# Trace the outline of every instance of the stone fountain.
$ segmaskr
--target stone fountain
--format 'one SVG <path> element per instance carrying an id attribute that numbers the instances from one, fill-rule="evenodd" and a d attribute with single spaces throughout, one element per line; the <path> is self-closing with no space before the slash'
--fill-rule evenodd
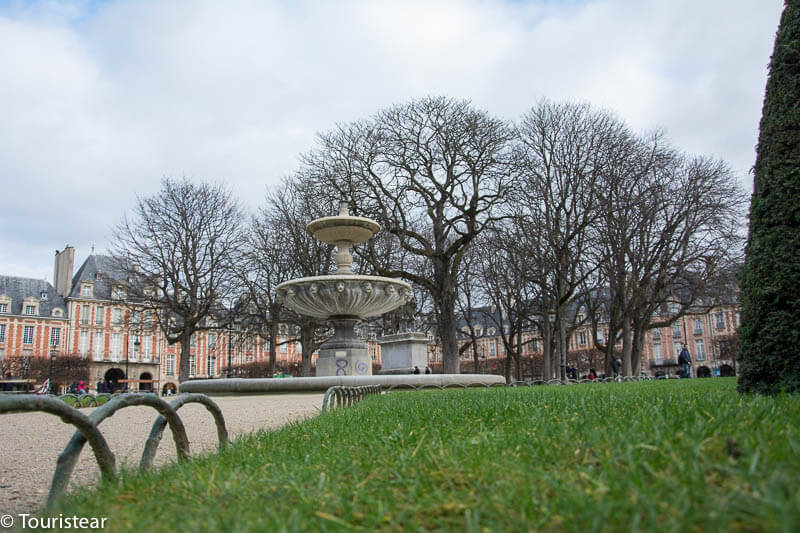
<path id="1" fill-rule="evenodd" d="M 387 313 L 409 302 L 412 296 L 411 285 L 399 280 L 382 277 L 357 275 L 352 272 L 351 246 L 367 241 L 380 230 L 379 224 L 369 218 L 350 216 L 347 202 L 341 202 L 338 215 L 317 219 L 307 225 L 306 230 L 320 240 L 337 246 L 335 274 L 291 280 L 277 286 L 277 295 L 286 306 L 301 314 L 327 320 L 334 329 L 334 335 L 321 346 L 316 366 L 316 377 L 304 377 L 289 379 L 257 378 L 238 378 L 194 380 L 181 383 L 180 392 L 220 395 L 241 395 L 314 391 L 324 391 L 333 386 L 379 385 L 385 388 L 400 386 L 448 386 L 499 385 L 504 383 L 502 376 L 469 374 L 395 375 L 372 375 L 372 362 L 365 342 L 357 337 L 353 329 L 362 319 Z M 409 364 L 423 364 L 427 355 L 427 339 L 417 339 L 419 345 L 413 353 L 390 344 L 408 340 L 394 337 L 383 339 L 382 348 L 387 354 L 386 366 L 393 372 L 410 372 Z M 420 335 L 405 332 L 399 335 Z"/>
<path id="2" fill-rule="evenodd" d="M 366 376 L 372 374 L 372 362 L 365 342 L 354 333 L 354 327 L 363 319 L 384 314 L 405 304 L 411 299 L 412 291 L 410 285 L 397 279 L 353 274 L 351 246 L 362 243 L 373 237 L 380 229 L 380 225 L 371 219 L 349 215 L 348 202 L 340 202 L 338 215 L 316 219 L 306 226 L 306 231 L 319 240 L 336 246 L 337 252 L 335 258 L 336 272 L 331 275 L 295 279 L 281 284 L 276 289 L 278 298 L 284 305 L 300 314 L 327 320 L 334 329 L 334 335 L 320 347 L 316 368 L 316 376 Z"/>

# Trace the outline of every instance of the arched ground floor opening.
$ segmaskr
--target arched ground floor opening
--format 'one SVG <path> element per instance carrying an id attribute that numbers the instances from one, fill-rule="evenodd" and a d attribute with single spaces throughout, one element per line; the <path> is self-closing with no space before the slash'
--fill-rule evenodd
<path id="1" fill-rule="evenodd" d="M 723 377 L 732 377 L 736 375 L 736 373 L 732 366 L 725 364 L 720 366 L 720 376 Z"/>
<path id="2" fill-rule="evenodd" d="M 139 384 L 139 392 L 149 392 L 153 391 L 153 383 L 147 381 L 153 379 L 151 372 L 144 372 L 140 374 L 139 379 L 144 381 Z"/>
<path id="3" fill-rule="evenodd" d="M 122 384 L 118 382 L 126 377 L 124 371 L 119 368 L 113 367 L 105 372 L 104 376 L 104 380 L 108 389 L 109 393 L 119 392 L 122 388 Z"/>
<path id="4" fill-rule="evenodd" d="M 706 366 L 701 366 L 697 368 L 697 377 L 700 378 L 710 378 L 712 375 L 710 368 Z"/>
<path id="5" fill-rule="evenodd" d="M 170 382 L 165 384 L 162 389 L 162 395 L 164 396 L 173 395 L 177 393 L 177 386 L 173 383 Z"/>

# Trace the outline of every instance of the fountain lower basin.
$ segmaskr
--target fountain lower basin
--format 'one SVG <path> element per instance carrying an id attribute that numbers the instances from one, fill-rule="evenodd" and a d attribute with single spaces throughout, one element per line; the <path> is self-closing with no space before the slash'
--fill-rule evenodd
<path id="1" fill-rule="evenodd" d="M 276 289 L 278 297 L 286 306 L 301 314 L 321 319 L 327 319 L 333 316 L 351 316 L 365 318 L 382 315 L 408 302 L 413 294 L 410 284 L 391 278 L 350 274 L 335 274 L 333 275 L 301 278 L 281 283 Z"/>

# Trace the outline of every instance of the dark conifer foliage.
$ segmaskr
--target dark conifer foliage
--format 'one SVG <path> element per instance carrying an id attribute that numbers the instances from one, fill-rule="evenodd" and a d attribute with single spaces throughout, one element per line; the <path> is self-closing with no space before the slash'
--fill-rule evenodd
<path id="1" fill-rule="evenodd" d="M 782 390 L 800 392 L 800 0 L 787 0 L 778 31 L 771 60 L 761 122 L 750 215 L 750 223 L 745 266 L 740 276 L 742 311 L 739 390 L 743 392 L 777 393 Z"/>

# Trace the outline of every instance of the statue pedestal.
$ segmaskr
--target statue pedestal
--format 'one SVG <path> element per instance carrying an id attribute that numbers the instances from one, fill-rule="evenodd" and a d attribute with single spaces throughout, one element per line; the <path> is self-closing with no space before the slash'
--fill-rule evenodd
<path id="1" fill-rule="evenodd" d="M 361 321 L 356 317 L 336 317 L 329 320 L 335 331 L 334 335 L 320 346 L 319 355 L 316 364 L 316 376 L 367 376 L 372 375 L 372 364 L 366 343 L 356 336 L 352 328 Z"/>
<path id="2" fill-rule="evenodd" d="M 422 373 L 427 365 L 427 351 L 428 339 L 425 333 L 417 332 L 404 332 L 381 337 L 378 342 L 381 348 L 381 362 L 382 366 L 380 374 L 411 374 L 416 365 Z"/>

